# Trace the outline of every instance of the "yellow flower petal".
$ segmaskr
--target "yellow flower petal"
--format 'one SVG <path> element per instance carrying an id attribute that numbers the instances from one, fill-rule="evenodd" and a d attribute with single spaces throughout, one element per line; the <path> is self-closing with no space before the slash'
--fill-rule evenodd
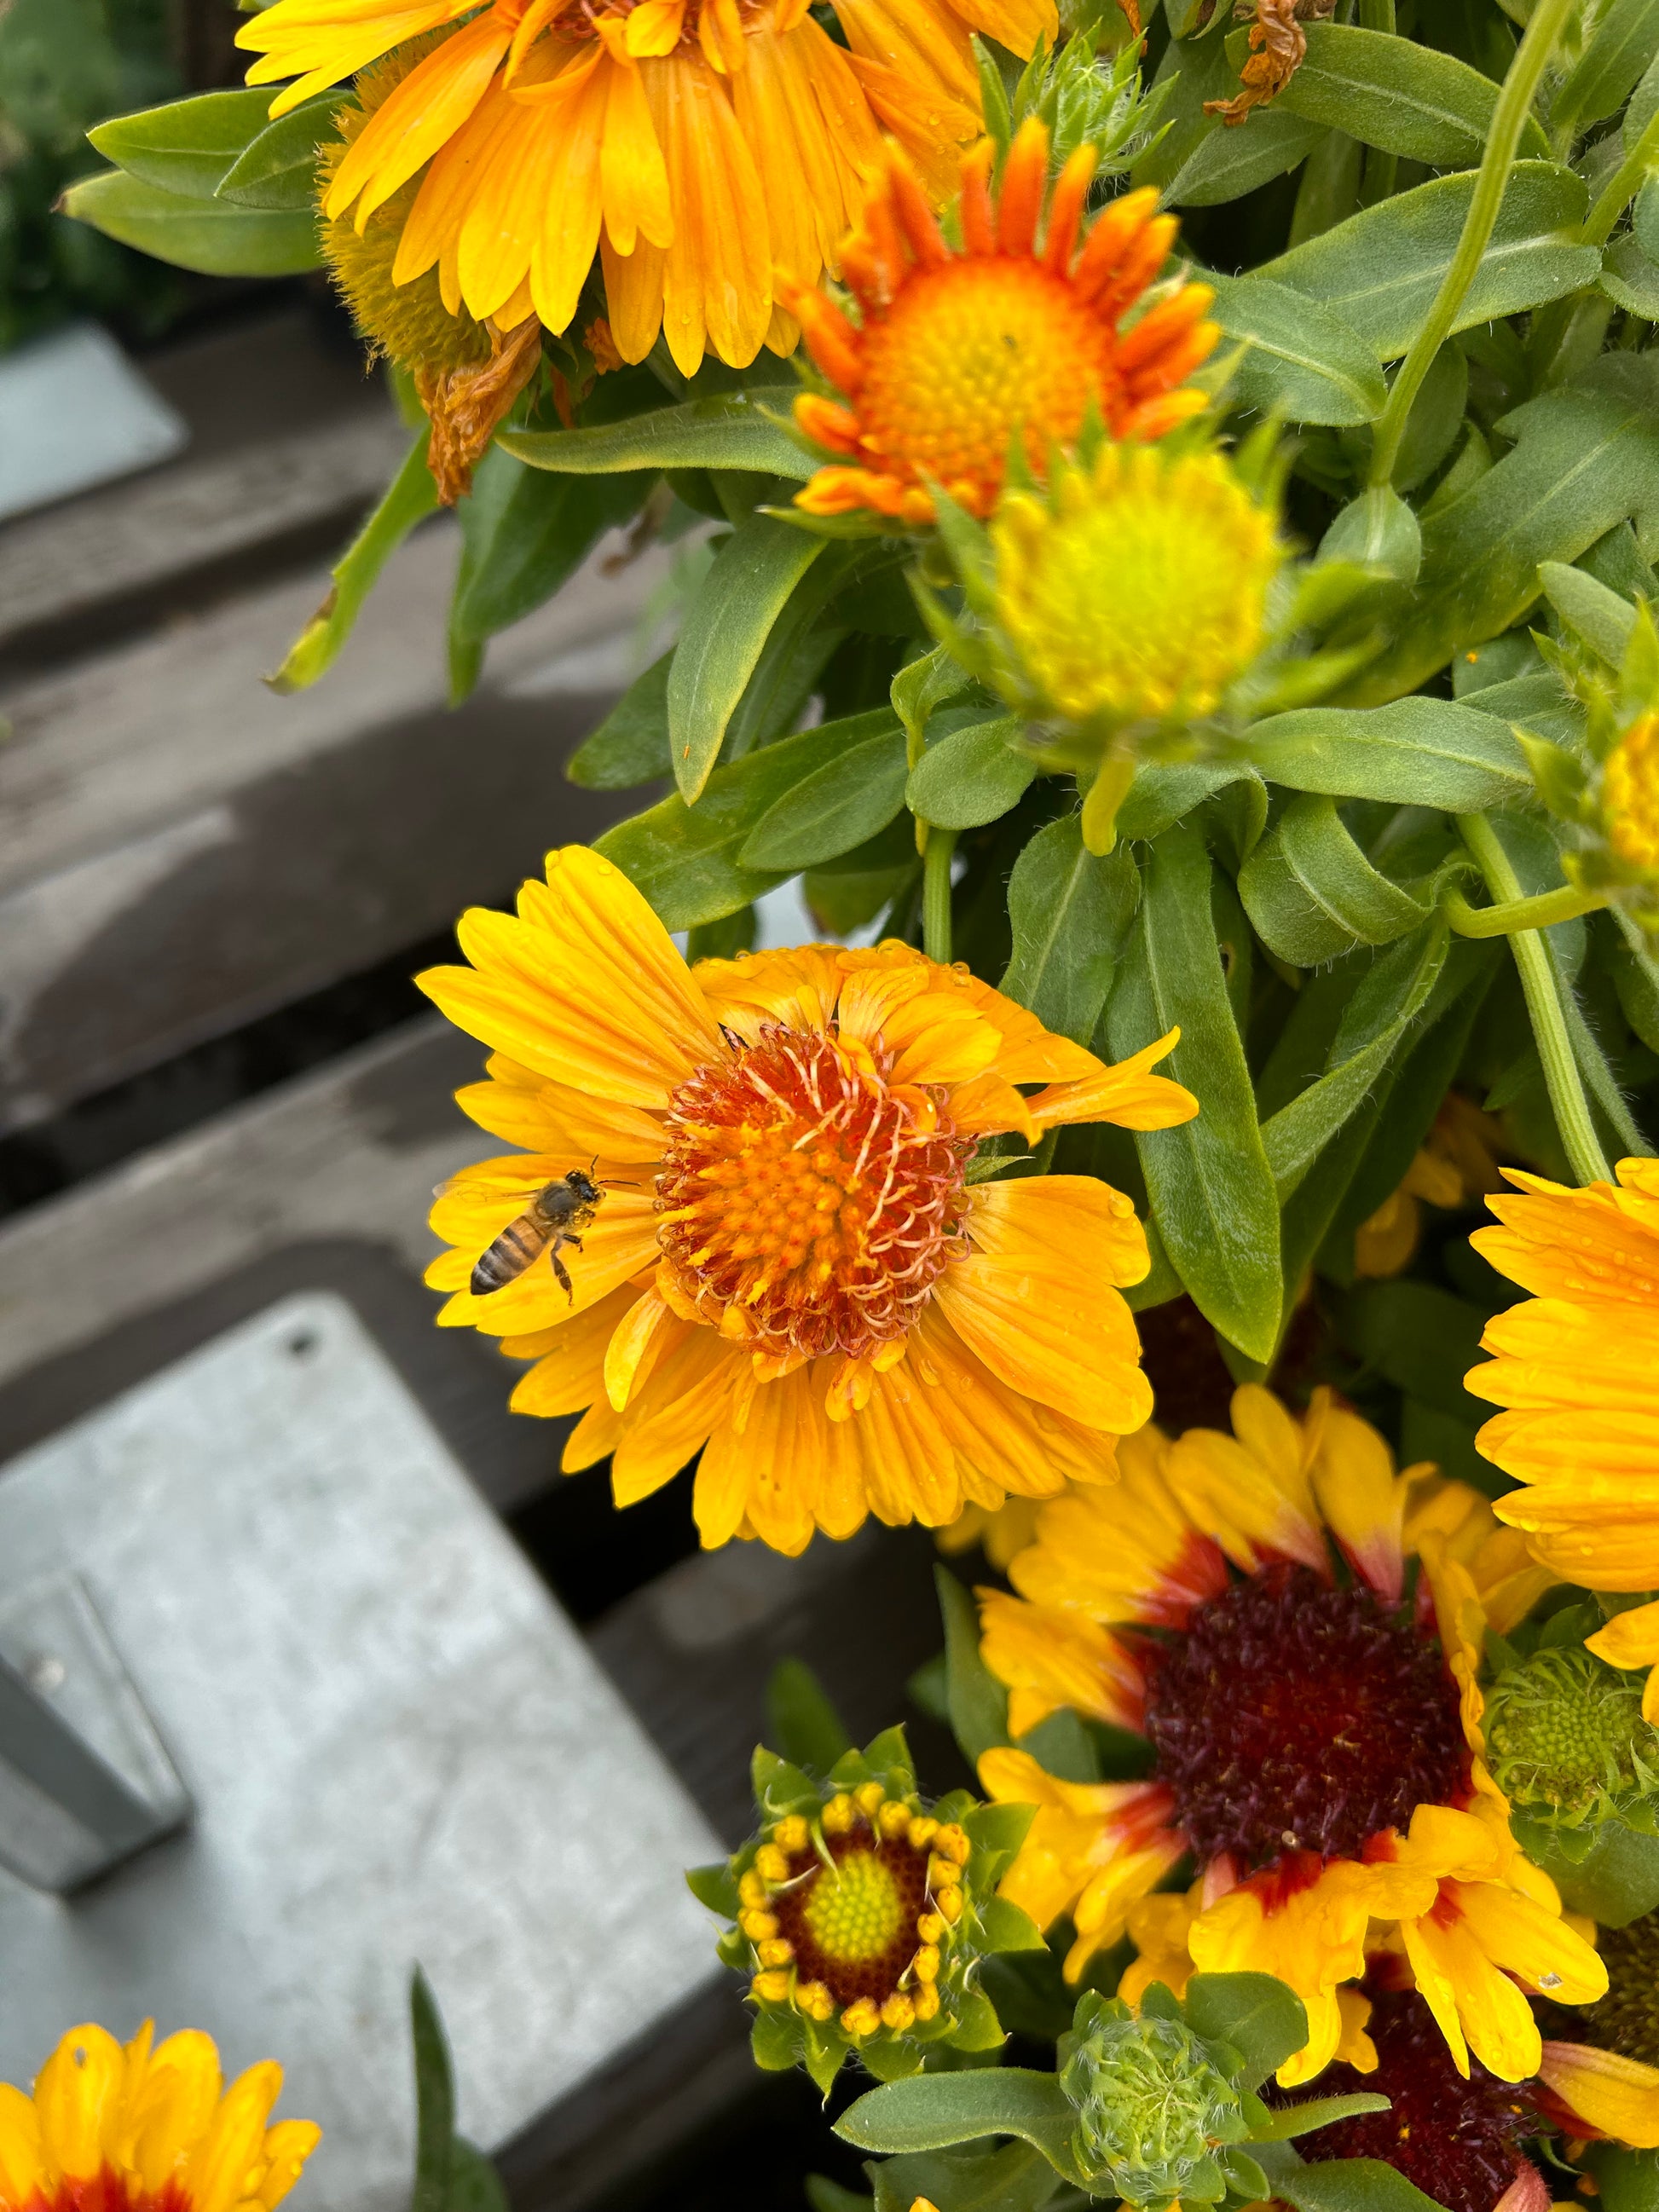
<path id="1" fill-rule="evenodd" d="M 1586 2044 L 1543 2041 L 1538 2072 L 1542 2081 L 1583 2125 L 1582 2132 L 1607 2136 L 1638 2149 L 1659 2148 L 1659 2071 L 1632 2058 Z"/>

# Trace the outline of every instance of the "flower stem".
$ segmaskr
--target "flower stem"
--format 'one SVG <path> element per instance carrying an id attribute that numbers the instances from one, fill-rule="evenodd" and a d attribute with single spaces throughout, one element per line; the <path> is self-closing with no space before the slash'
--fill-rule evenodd
<path id="1" fill-rule="evenodd" d="M 1473 908 L 1459 891 L 1452 890 L 1445 902 L 1446 916 L 1454 932 L 1467 938 L 1488 939 L 1528 930 L 1536 931 L 1600 908 L 1607 903 L 1601 894 L 1564 884 L 1554 890 L 1480 908 Z"/>
<path id="2" fill-rule="evenodd" d="M 1571 1172 L 1580 1184 L 1613 1179 L 1597 1137 L 1561 1000 L 1550 950 L 1536 927 L 1518 930 L 1510 938 L 1555 1119 Z M 1459 816 L 1459 830 L 1497 904 L 1492 912 L 1522 903 L 1522 887 L 1500 841 L 1483 816 Z"/>
<path id="3" fill-rule="evenodd" d="M 1528 114 L 1547 60 L 1577 0 L 1539 0 L 1498 96 L 1488 138 L 1459 242 L 1431 309 L 1397 371 L 1385 410 L 1376 423 L 1369 481 L 1373 486 L 1389 483 L 1410 410 L 1430 366 L 1448 336 L 1491 239 Z"/>
<path id="4" fill-rule="evenodd" d="M 1656 111 L 1635 146 L 1597 198 L 1581 231 L 1580 243 L 1599 246 L 1606 242 L 1620 215 L 1653 170 L 1659 167 L 1659 110 Z"/>
<path id="5" fill-rule="evenodd" d="M 949 964 L 952 959 L 951 891 L 951 868 L 957 834 L 929 825 L 924 858 L 923 896 L 923 945 L 927 957 L 943 964 Z"/>

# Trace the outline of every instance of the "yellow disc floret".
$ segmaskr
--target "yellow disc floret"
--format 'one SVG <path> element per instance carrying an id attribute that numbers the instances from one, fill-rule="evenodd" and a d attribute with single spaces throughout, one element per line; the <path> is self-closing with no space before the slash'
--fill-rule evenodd
<path id="1" fill-rule="evenodd" d="M 807 1928 L 823 1955 L 834 1961 L 857 1964 L 878 1957 L 890 1947 L 904 1917 L 902 1902 L 893 1871 L 872 1850 L 848 1852 L 835 1867 L 816 1881 L 802 1912 Z"/>
<path id="2" fill-rule="evenodd" d="M 1064 473 L 1046 501 L 1025 493 L 1009 495 L 993 526 L 997 617 L 1030 696 L 1027 702 L 1073 722 L 1113 725 L 1200 719 L 1215 711 L 1225 688 L 1262 643 L 1266 592 L 1281 558 L 1271 514 L 1258 505 L 1216 452 L 1169 456 L 1155 447 L 1107 444 L 1091 467 Z"/>
<path id="3" fill-rule="evenodd" d="M 1607 838 L 1617 858 L 1636 871 L 1659 873 L 1659 714 L 1643 715 L 1625 732 L 1603 765 L 1602 807 Z"/>

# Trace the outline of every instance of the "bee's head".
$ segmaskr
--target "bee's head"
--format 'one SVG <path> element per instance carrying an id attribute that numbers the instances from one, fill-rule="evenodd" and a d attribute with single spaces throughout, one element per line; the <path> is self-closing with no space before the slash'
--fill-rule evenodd
<path id="1" fill-rule="evenodd" d="M 588 1172 L 573 1169 L 566 1177 L 567 1184 L 585 1203 L 592 1204 L 599 1202 L 601 1197 L 601 1190 L 592 1179 Z"/>

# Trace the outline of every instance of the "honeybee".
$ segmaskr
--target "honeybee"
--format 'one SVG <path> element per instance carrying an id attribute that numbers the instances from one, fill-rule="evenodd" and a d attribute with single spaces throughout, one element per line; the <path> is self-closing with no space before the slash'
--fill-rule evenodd
<path id="1" fill-rule="evenodd" d="M 591 1223 L 604 1197 L 604 1187 L 595 1183 L 590 1172 L 574 1170 L 549 1183 L 532 1199 L 528 1208 L 503 1231 L 477 1262 L 469 1282 L 472 1296 L 487 1297 L 520 1278 L 550 1245 L 552 1272 L 574 1304 L 574 1286 L 559 1252 L 567 1244 L 581 1252 L 580 1230 Z"/>

